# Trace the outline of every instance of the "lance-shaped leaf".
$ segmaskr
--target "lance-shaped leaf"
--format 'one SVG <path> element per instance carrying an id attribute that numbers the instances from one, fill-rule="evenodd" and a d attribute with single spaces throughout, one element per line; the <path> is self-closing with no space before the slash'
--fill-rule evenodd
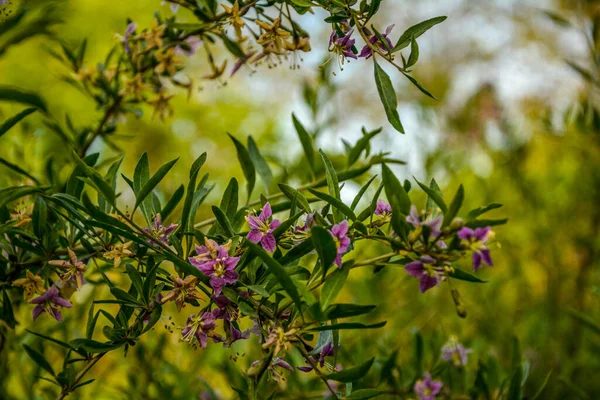
<path id="1" fill-rule="evenodd" d="M 273 176 L 272 172 L 267 162 L 260 152 L 259 149 L 254 140 L 251 136 L 248 136 L 248 141 L 247 145 L 249 154 L 255 167 L 265 186 L 267 193 L 272 180 Z"/>
<path id="2" fill-rule="evenodd" d="M 327 379 L 345 383 L 351 383 L 360 379 L 366 375 L 369 371 L 371 367 L 374 362 L 374 357 L 368 361 L 356 367 L 346 368 L 341 371 L 337 372 L 327 375 Z"/>
<path id="3" fill-rule="evenodd" d="M 311 213 L 312 211 L 308 202 L 304 195 L 302 195 L 299 191 L 288 185 L 281 183 L 278 186 L 283 194 L 292 201 L 296 201 L 296 203 L 301 209 L 307 213 Z"/>
<path id="4" fill-rule="evenodd" d="M 272 273 L 282 287 L 294 302 L 298 310 L 300 311 L 302 306 L 302 301 L 300 297 L 296 286 L 294 282 L 280 263 L 274 259 L 265 251 L 259 246 L 247 240 L 247 243 L 251 250 L 261 258 L 267 267 L 270 273 Z"/>
<path id="5" fill-rule="evenodd" d="M 472 210 L 468 213 L 467 218 L 468 220 L 473 219 L 474 219 L 485 213 L 495 209 L 501 208 L 504 205 L 497 203 L 491 203 L 486 206 L 477 208 Z"/>
<path id="6" fill-rule="evenodd" d="M 239 188 L 237 180 L 235 178 L 231 178 L 228 185 L 225 190 L 219 206 L 221 209 L 229 219 L 233 218 L 237 211 L 239 198 Z"/>
<path id="7" fill-rule="evenodd" d="M 403 71 L 401 71 L 404 76 L 425 95 L 435 100 L 437 100 L 437 98 L 426 89 L 417 79 Z"/>
<path id="8" fill-rule="evenodd" d="M 345 397 L 345 399 L 354 400 L 365 400 L 377 397 L 384 394 L 388 393 L 388 392 L 375 389 L 359 389 L 357 390 L 352 392 L 349 396 Z"/>
<path id="9" fill-rule="evenodd" d="M 444 215 L 443 222 L 443 227 L 448 226 L 457 215 L 461 208 L 464 200 L 464 188 L 462 184 L 461 184 L 458 189 L 447 211 Z"/>
<path id="10" fill-rule="evenodd" d="M 479 278 L 475 275 L 455 267 L 453 267 L 453 271 L 447 273 L 449 274 L 447 275 L 455 279 L 471 282 L 478 283 L 484 283 L 488 282 Z"/>
<path id="11" fill-rule="evenodd" d="M 89 339 L 85 339 L 81 338 L 82 339 L 74 339 L 69 342 L 74 348 L 78 349 L 82 349 L 90 353 L 102 353 L 110 351 L 122 346 L 124 344 L 120 344 L 104 343 L 100 342 Z"/>
<path id="12" fill-rule="evenodd" d="M 346 205 L 340 200 L 327 194 L 313 189 L 308 189 L 312 194 L 326 202 L 334 207 L 353 221 L 356 220 L 356 216 L 352 209 Z"/>
<path id="13" fill-rule="evenodd" d="M 304 151 L 307 160 L 310 168 L 313 174 L 315 174 L 315 152 L 312 139 L 310 135 L 301 123 L 293 113 L 292 115 L 293 123 L 298 135 Z"/>
<path id="14" fill-rule="evenodd" d="M 314 226 L 311 230 L 311 237 L 321 263 L 323 274 L 323 279 L 324 279 L 328 269 L 334 263 L 337 253 L 337 249 L 333 238 L 329 232 L 324 228 L 320 226 Z"/>
<path id="15" fill-rule="evenodd" d="M 47 108 L 43 99 L 38 95 L 34 93 L 22 90 L 18 88 L 7 86 L 0 86 L 0 100 L 16 102 L 32 106 L 38 108 L 43 111 L 47 113 Z"/>
<path id="16" fill-rule="evenodd" d="M 19 113 L 3 122 L 0 126 L 0 137 L 2 136 L 9 130 L 19 122 L 23 119 L 37 110 L 37 108 L 27 108 Z"/>
<path id="17" fill-rule="evenodd" d="M 228 133 L 236 148 L 237 156 L 243 171 L 245 177 L 247 182 L 246 189 L 247 187 L 247 197 L 249 201 L 254 187 L 255 186 L 256 174 L 255 168 L 250 155 L 248 151 L 241 142 L 240 142 L 234 137 Z"/>
<path id="18" fill-rule="evenodd" d="M 329 307 L 324 311 L 328 319 L 335 319 L 344 318 L 362 315 L 366 314 L 375 309 L 377 307 L 374 305 L 368 305 L 346 304 L 334 304 Z"/>
<path id="19" fill-rule="evenodd" d="M 448 209 L 446 204 L 442 196 L 440 191 L 431 188 L 420 182 L 415 178 L 413 177 L 423 191 L 425 191 L 429 197 L 440 209 L 444 214 L 447 213 Z"/>
<path id="20" fill-rule="evenodd" d="M 321 292 L 320 302 L 323 310 L 325 310 L 335 299 L 343 287 L 350 271 L 346 268 L 342 268 L 334 271 L 326 281 Z"/>
<path id="21" fill-rule="evenodd" d="M 178 230 L 185 233 L 188 227 L 188 223 L 190 219 L 196 186 L 196 182 L 199 171 L 202 166 L 206 160 L 207 156 L 205 152 L 200 156 L 199 156 L 192 166 L 189 175 L 190 179 L 187 188 L 179 229 Z"/>
<path id="22" fill-rule="evenodd" d="M 442 22 L 448 18 L 445 16 L 440 16 L 419 23 L 408 28 L 400 37 L 393 49 L 393 53 L 406 47 L 410 44 L 412 40 L 416 39 L 428 30 L 434 26 Z"/>
<path id="23" fill-rule="evenodd" d="M 48 211 L 46 203 L 42 197 L 37 197 L 35 201 L 32 215 L 32 219 L 33 229 L 36 236 L 40 239 L 44 237 L 45 229 L 48 215 Z"/>
<path id="24" fill-rule="evenodd" d="M 166 163 L 160 167 L 154 175 L 147 181 L 141 187 L 139 191 L 136 196 L 136 202 L 134 207 L 134 211 L 154 189 L 166 175 L 178 160 L 179 158 L 178 158 Z"/>
<path id="25" fill-rule="evenodd" d="M 331 331 L 340 330 L 354 330 L 371 329 L 375 329 L 380 328 L 386 325 L 387 321 L 383 321 L 378 323 L 368 325 L 366 324 L 356 322 L 340 323 L 329 325 L 325 325 L 308 329 L 311 331 L 322 331 L 333 330 Z"/>
<path id="26" fill-rule="evenodd" d="M 170 198 L 165 206 L 160 210 L 161 217 L 163 221 L 167 219 L 182 199 L 185 192 L 185 188 L 182 183 L 176 190 Z"/>
<path id="27" fill-rule="evenodd" d="M 405 67 L 408 68 L 414 65 L 415 65 L 418 60 L 419 56 L 419 48 L 418 44 L 414 36 L 411 39 L 411 50 L 410 55 Z"/>
<path id="28" fill-rule="evenodd" d="M 403 126 L 402 126 L 397 108 L 397 101 L 396 94 L 389 76 L 387 74 L 379 65 L 374 57 L 374 73 L 376 86 L 388 120 L 395 129 L 401 133 L 405 133 Z"/>
<path id="29" fill-rule="evenodd" d="M 221 227 L 222 229 L 228 237 L 232 237 L 235 236 L 235 232 L 231 224 L 231 223 L 225 214 L 220 208 L 216 206 L 212 206 L 212 210 L 218 223 Z"/>
<path id="30" fill-rule="evenodd" d="M 355 145 L 350 150 L 348 154 L 348 167 L 352 166 L 359 158 L 362 152 L 367 149 L 370 143 L 370 140 L 382 131 L 382 127 L 375 130 L 362 135 L 364 136 L 357 141 Z"/>
<path id="31" fill-rule="evenodd" d="M 42 354 L 25 344 L 23 344 L 23 347 L 31 359 L 43 369 L 49 373 L 53 376 L 55 376 L 55 374 L 51 366 Z"/>
<path id="32" fill-rule="evenodd" d="M 402 214 L 407 215 L 410 213 L 411 203 L 410 199 L 404 188 L 400 183 L 400 182 L 391 170 L 386 164 L 382 164 L 382 178 L 386 195 L 393 209 L 397 208 Z"/>

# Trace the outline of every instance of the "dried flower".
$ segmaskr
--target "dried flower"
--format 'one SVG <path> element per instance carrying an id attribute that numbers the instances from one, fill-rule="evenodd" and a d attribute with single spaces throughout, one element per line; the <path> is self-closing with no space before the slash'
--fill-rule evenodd
<path id="1" fill-rule="evenodd" d="M 39 275 L 33 274 L 30 270 L 26 270 L 26 278 L 21 278 L 13 281 L 12 286 L 16 286 L 24 288 L 24 299 L 27 301 L 31 299 L 35 294 L 40 293 L 44 293 L 45 289 L 43 279 Z"/>
<path id="2" fill-rule="evenodd" d="M 58 273 L 60 277 L 63 282 L 67 282 L 71 281 L 75 282 L 78 289 L 82 287 L 85 282 L 83 276 L 83 274 L 86 269 L 86 264 L 78 260 L 76 255 L 71 249 L 67 249 L 69 256 L 69 261 L 63 260 L 54 260 L 48 261 L 48 264 L 55 266 L 58 266 L 66 270 Z"/>
<path id="3" fill-rule="evenodd" d="M 174 300 L 179 312 L 184 307 L 187 300 L 199 299 L 202 296 L 196 287 L 198 277 L 188 275 L 183 279 L 175 276 L 171 276 L 170 279 L 173 283 L 173 289 L 163 296 L 160 302 L 165 303 Z"/>
<path id="4" fill-rule="evenodd" d="M 123 244 L 117 244 L 113 245 L 109 251 L 104 253 L 103 256 L 107 259 L 114 260 L 114 268 L 119 267 L 123 258 L 130 257 L 136 255 L 128 248 L 133 244 L 133 240 Z"/>

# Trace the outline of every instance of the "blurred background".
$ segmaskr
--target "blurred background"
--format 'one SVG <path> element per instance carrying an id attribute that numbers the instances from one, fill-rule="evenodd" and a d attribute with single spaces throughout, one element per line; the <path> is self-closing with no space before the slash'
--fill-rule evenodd
<path id="1" fill-rule="evenodd" d="M 171 179 L 162 183 L 165 199 L 185 180 L 190 163 L 204 150 L 209 156 L 206 168 L 216 186 L 198 217 L 210 217 L 209 205 L 217 202 L 230 176 L 244 179 L 227 132 L 242 139 L 251 134 L 279 176 L 303 176 L 302 151 L 291 121 L 292 111 L 316 136 L 318 145 L 341 159 L 344 149 L 342 138 L 352 143 L 361 137 L 361 126 L 371 130 L 383 124 L 384 132 L 373 141 L 373 151 L 384 150 L 408 163 L 395 169 L 402 179 L 436 180 L 448 198 L 462 182 L 467 193 L 465 211 L 494 201 L 505 205 L 489 215 L 494 218 L 509 217 L 510 222 L 496 230 L 501 248 L 493 249 L 494 267 L 480 272 L 490 283 L 459 286 L 469 317 L 459 319 L 445 285 L 422 296 L 412 278 L 398 268 L 352 270 L 342 301 L 378 305 L 373 319 L 388 319 L 388 324 L 379 330 L 343 334 L 340 362 L 351 366 L 373 355 L 382 361 L 397 349 L 399 366 L 411 361 L 416 330 L 425 337 L 425 365 L 432 366 L 439 356 L 439 348 L 451 335 L 473 350 L 467 370 L 475 371 L 478 361 L 496 357 L 500 366 L 508 367 L 511 339 L 515 335 L 530 366 L 525 392 L 531 397 L 551 370 L 553 375 L 542 399 L 600 399 L 600 336 L 585 321 L 599 321 L 600 129 L 598 109 L 600 1 L 503 0 L 387 0 L 374 24 L 382 29 L 393 23 L 392 42 L 413 23 L 444 14 L 449 19 L 420 38 L 420 60 L 414 74 L 440 101 L 429 100 L 401 76 L 389 71 L 398 94 L 399 112 L 407 134 L 401 135 L 388 125 L 373 82 L 371 62 L 354 60 L 340 71 L 335 60 L 327 63 L 328 27 L 319 13 L 298 18 L 311 37 L 312 51 L 299 60 L 284 60 L 277 68 L 245 67 L 235 77 L 218 82 L 200 80 L 207 67 L 201 54 L 189 59 L 185 74 L 198 81 L 190 100 L 183 91 L 174 99 L 175 115 L 163 122 L 152 119 L 150 109 L 139 119 L 130 118 L 118 127 L 117 143 L 126 153 L 122 171 L 130 177 L 141 153 L 148 152 L 152 168 L 180 156 Z M 210 398 L 234 398 L 230 386 L 243 378 L 236 370 L 250 364 L 259 354 L 257 343 L 237 343 L 231 350 L 215 346 L 197 352 L 178 342 L 179 335 L 159 326 L 124 358 L 116 351 L 101 361 L 92 374 L 100 382 L 83 389 L 72 398 L 122 399 L 195 398 L 206 392 Z M 0 83 L 38 91 L 47 101 L 52 115 L 59 119 L 68 112 L 77 126 L 99 119 L 92 102 L 59 79 L 67 72 L 45 50 L 57 45 L 41 37 L 10 49 L 0 60 Z M 142 26 L 150 26 L 155 9 L 168 15 L 172 12 L 158 1 L 74 0 L 60 10 L 64 23 L 56 29 L 63 40 L 75 44 L 88 37 L 88 62 L 101 61 L 125 28 L 128 16 Z M 34 115 L 1 139 L 0 156 L 31 172 L 42 169 L 47 154 L 68 158 L 52 131 Z M 34 381 L 34 366 L 22 350 L 0 352 L 0 399 L 46 398 L 48 384 Z M 90 299 L 101 290 L 89 287 L 76 295 L 69 320 L 59 326 L 48 319 L 37 320 L 35 329 L 50 335 L 74 337 L 84 324 Z M 292 393 L 318 393 L 321 384 L 308 376 L 290 372 L 285 383 Z M 17 350 L 21 343 L 33 341 L 23 330 L 31 326 L 28 307 L 21 307 L 16 335 L 3 345 Z M 92 149 L 107 159 L 118 154 L 97 140 Z M 362 183 L 349 182 L 341 193 L 351 200 Z M 371 247 L 355 249 L 355 259 L 367 258 L 379 250 Z M 18 177 L 1 169 L 0 186 L 18 182 Z M 0 103 L 0 121 L 20 110 Z M 424 195 L 412 191 L 412 200 L 424 206 Z M 303 365 L 298 353 L 289 356 L 292 365 Z M 183 9 L 177 17 L 192 20 Z"/>

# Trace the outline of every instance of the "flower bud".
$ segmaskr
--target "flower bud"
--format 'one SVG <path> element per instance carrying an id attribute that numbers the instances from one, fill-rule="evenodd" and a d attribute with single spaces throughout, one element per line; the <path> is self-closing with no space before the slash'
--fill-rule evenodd
<path id="1" fill-rule="evenodd" d="M 459 218 L 457 217 L 451 222 L 450 227 L 453 230 L 458 230 L 464 226 L 464 222 L 462 218 Z"/>

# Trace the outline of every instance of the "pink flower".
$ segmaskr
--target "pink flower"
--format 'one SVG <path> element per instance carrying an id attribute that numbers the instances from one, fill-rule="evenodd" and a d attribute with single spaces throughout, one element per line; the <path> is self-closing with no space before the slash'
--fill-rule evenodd
<path id="1" fill-rule="evenodd" d="M 251 229 L 247 236 L 247 239 L 255 243 L 260 243 L 265 250 L 272 253 L 276 247 L 276 240 L 272 232 L 280 225 L 280 221 L 276 219 L 272 219 L 272 212 L 270 204 L 267 202 L 264 206 L 259 216 L 251 215 L 246 217 L 248 224 Z"/>
<path id="2" fill-rule="evenodd" d="M 335 245 L 336 243 L 337 253 L 335 263 L 341 269 L 342 263 L 341 256 L 346 252 L 351 242 L 347 235 L 348 229 L 348 222 L 349 221 L 345 220 L 340 223 L 333 226 L 330 232 L 334 239 Z"/>

